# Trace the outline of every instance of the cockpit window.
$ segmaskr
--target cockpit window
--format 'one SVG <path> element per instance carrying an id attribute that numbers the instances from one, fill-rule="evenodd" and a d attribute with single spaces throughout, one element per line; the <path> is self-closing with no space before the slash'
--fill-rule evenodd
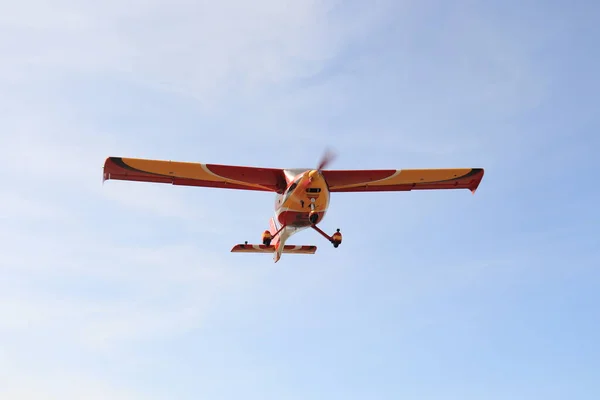
<path id="1" fill-rule="evenodd" d="M 298 185 L 298 184 L 301 179 L 301 177 L 300 177 L 294 181 L 287 190 L 283 199 L 283 201 L 286 201 L 294 190 Z"/>

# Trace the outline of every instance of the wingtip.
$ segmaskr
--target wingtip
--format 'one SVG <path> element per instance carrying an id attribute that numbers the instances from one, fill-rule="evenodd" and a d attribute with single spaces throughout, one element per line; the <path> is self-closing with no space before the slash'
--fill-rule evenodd
<path id="1" fill-rule="evenodd" d="M 109 175 L 106 171 L 108 165 L 111 160 L 112 157 L 106 157 L 103 164 L 102 171 L 103 169 L 102 178 L 102 185 L 104 185 L 105 181 L 110 179 L 110 177 Z"/>
<path id="2" fill-rule="evenodd" d="M 102 186 L 104 186 L 105 181 L 109 179 L 108 174 L 105 170 L 106 166 L 105 164 L 102 169 L 103 169 L 102 178 Z"/>
<path id="3" fill-rule="evenodd" d="M 473 168 L 473 171 L 478 175 L 478 179 L 475 180 L 469 189 L 471 192 L 474 196 L 483 178 L 484 174 L 485 173 L 483 168 Z"/>
<path id="4" fill-rule="evenodd" d="M 109 156 L 105 158 L 105 160 L 103 164 L 103 178 L 102 182 L 104 185 L 104 182 L 111 179 L 111 172 L 114 172 L 115 167 L 119 166 L 118 165 L 118 161 L 121 160 L 121 157 Z"/>

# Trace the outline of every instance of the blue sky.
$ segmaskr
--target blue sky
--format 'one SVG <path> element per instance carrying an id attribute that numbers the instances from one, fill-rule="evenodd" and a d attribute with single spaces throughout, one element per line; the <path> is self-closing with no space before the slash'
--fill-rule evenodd
<path id="1" fill-rule="evenodd" d="M 401 399 L 596 399 L 600 394 L 599 298 L 598 209 L 597 170 L 599 82 L 597 3 L 544 1 L 298 2 L 259 0 L 250 5 L 233 0 L 195 5 L 186 1 L 64 1 L 51 7 L 38 0 L 9 4 L 0 17 L 0 178 L 0 361 L 0 397 L 15 399 L 59 398 L 64 399 Z M 336 194 L 322 228 L 330 232 L 341 227 L 345 242 L 336 250 L 314 232 L 301 232 L 292 242 L 320 246 L 316 256 L 286 256 L 276 265 L 269 255 L 231 255 L 230 246 L 245 240 L 258 241 L 272 214 L 272 194 L 119 182 L 101 183 L 101 165 L 108 155 L 275 167 L 314 167 L 327 146 L 339 154 L 331 169 L 484 167 L 487 173 L 475 197 L 467 191 L 357 194 Z"/>

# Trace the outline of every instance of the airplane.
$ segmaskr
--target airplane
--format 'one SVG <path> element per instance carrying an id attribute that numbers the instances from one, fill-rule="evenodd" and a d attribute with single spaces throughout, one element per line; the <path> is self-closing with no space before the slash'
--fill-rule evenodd
<path id="1" fill-rule="evenodd" d="M 342 243 L 342 235 L 339 228 L 330 236 L 317 226 L 323 221 L 330 204 L 330 193 L 460 189 L 469 189 L 474 195 L 484 175 L 484 168 L 401 169 L 341 170 L 325 169 L 333 158 L 332 152 L 326 152 L 315 169 L 287 169 L 226 165 L 135 158 L 109 157 L 105 160 L 103 171 L 103 183 L 107 180 L 118 180 L 172 184 L 177 185 L 271 192 L 275 193 L 275 215 L 269 220 L 269 228 L 262 233 L 262 244 L 236 244 L 230 251 L 237 253 L 272 253 L 274 262 L 278 262 L 283 254 L 315 254 L 317 245 L 291 245 L 286 243 L 293 234 L 311 227 L 324 237 L 336 248 Z"/>

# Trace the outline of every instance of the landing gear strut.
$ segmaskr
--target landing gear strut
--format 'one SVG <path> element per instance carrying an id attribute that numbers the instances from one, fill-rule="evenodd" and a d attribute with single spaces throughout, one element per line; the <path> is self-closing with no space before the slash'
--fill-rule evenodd
<path id="1" fill-rule="evenodd" d="M 342 235 L 339 228 L 336 231 L 332 236 L 327 235 L 327 234 L 314 224 L 310 226 L 318 232 L 333 244 L 334 248 L 337 248 L 342 242 Z"/>

